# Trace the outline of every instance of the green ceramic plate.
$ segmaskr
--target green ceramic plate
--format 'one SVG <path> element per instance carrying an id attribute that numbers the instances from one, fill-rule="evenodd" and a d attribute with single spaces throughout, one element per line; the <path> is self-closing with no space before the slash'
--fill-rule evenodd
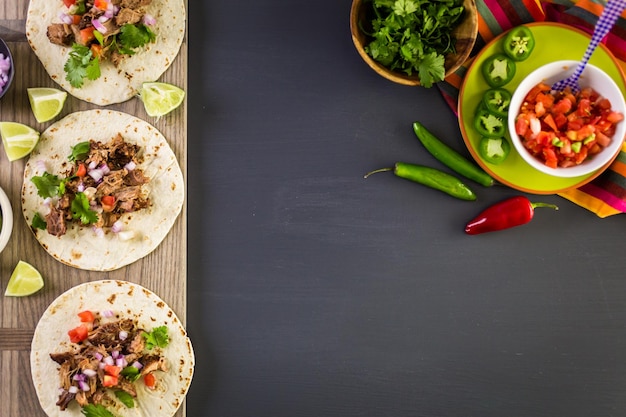
<path id="1" fill-rule="evenodd" d="M 512 146 L 511 152 L 507 160 L 497 166 L 482 160 L 477 150 L 480 136 L 473 126 L 474 112 L 488 86 L 481 73 L 480 66 L 487 57 L 501 50 L 501 41 L 503 33 L 489 43 L 474 60 L 467 72 L 460 90 L 459 101 L 459 122 L 462 135 L 468 149 L 478 164 L 500 182 L 513 188 L 533 194 L 552 194 L 579 187 L 595 178 L 610 164 L 591 174 L 570 178 L 558 178 L 538 171 L 525 162 Z M 525 61 L 517 63 L 515 77 L 503 87 L 513 92 L 522 79 L 536 68 L 553 61 L 568 59 L 580 60 L 590 41 L 590 36 L 582 31 L 558 23 L 533 23 L 525 25 L 533 32 L 536 42 L 532 55 Z M 623 71 L 612 54 L 604 45 L 600 45 L 590 59 L 590 63 L 601 68 L 611 76 L 626 95 L 626 83 Z"/>

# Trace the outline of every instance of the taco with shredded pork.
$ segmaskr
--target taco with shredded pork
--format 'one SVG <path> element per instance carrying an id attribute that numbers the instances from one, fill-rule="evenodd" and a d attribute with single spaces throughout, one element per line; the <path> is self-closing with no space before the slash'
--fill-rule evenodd
<path id="1" fill-rule="evenodd" d="M 173 416 L 184 400 L 193 376 L 195 359 L 192 345 L 180 320 L 159 296 L 139 285 L 124 281 L 105 280 L 82 284 L 72 288 L 57 298 L 46 310 L 39 321 L 32 340 L 30 361 L 32 378 L 41 407 L 51 417 L 95 416 L 106 417 Z"/>
<path id="2" fill-rule="evenodd" d="M 38 240 L 48 253 L 63 263 L 81 269 L 103 271 L 113 270 L 129 264 L 147 255 L 157 247 L 168 233 L 182 209 L 184 198 L 183 175 L 174 153 L 160 132 L 145 121 L 121 112 L 100 110 L 91 110 L 72 114 L 52 125 L 42 134 L 25 167 L 22 191 L 22 208 L 25 219 Z"/>
<path id="3" fill-rule="evenodd" d="M 126 101 L 138 93 L 143 82 L 157 80 L 170 66 L 178 54 L 185 34 L 186 19 L 185 6 L 183 0 L 30 0 L 26 23 L 26 33 L 29 44 L 53 80 L 75 97 L 99 105 L 106 105 Z"/>

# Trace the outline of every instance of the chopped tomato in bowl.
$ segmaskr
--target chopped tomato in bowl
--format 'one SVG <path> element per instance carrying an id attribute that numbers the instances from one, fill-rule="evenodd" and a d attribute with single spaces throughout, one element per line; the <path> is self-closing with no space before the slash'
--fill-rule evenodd
<path id="1" fill-rule="evenodd" d="M 613 80 L 600 69 L 592 65 L 588 65 L 580 79 L 581 91 L 574 93 L 568 90 L 560 92 L 550 90 L 553 83 L 568 76 L 577 65 L 577 61 L 558 61 L 546 65 L 534 71 L 521 82 L 512 97 L 508 119 L 509 132 L 513 143 L 520 156 L 534 168 L 551 175 L 563 177 L 573 177 L 585 175 L 607 167 L 620 151 L 626 132 L 626 122 L 624 118 L 626 110 L 622 93 Z"/>

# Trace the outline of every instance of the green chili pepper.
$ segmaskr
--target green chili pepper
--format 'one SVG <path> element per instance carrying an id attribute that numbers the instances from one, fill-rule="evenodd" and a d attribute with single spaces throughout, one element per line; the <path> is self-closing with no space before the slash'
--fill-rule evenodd
<path id="1" fill-rule="evenodd" d="M 510 152 L 510 145 L 506 138 L 502 137 L 482 137 L 479 143 L 478 150 L 481 157 L 486 161 L 495 165 L 502 163 L 508 156 Z"/>
<path id="2" fill-rule="evenodd" d="M 397 176 L 429 187 L 446 193 L 456 198 L 469 201 L 473 201 L 477 198 L 474 192 L 456 177 L 439 170 L 430 167 L 400 162 L 397 162 L 394 167 L 390 167 L 378 169 L 365 174 L 364 179 L 375 173 L 392 171 Z"/>
<path id="3" fill-rule="evenodd" d="M 535 40 L 532 32 L 527 26 L 518 26 L 518 27 L 511 29 L 504 38 L 503 45 L 503 49 L 506 55 L 516 61 L 524 61 L 530 56 L 535 44 Z"/>
<path id="4" fill-rule="evenodd" d="M 501 53 L 497 53 L 489 57 L 482 63 L 481 68 L 482 73 L 488 85 L 493 88 L 498 88 L 503 86 L 513 79 L 516 71 L 516 62 L 506 55 Z"/>
<path id="5" fill-rule="evenodd" d="M 478 110 L 475 117 L 474 126 L 481 136 L 492 137 L 501 137 L 505 134 L 506 128 L 506 123 L 503 117 L 500 117 L 486 110 Z"/>
<path id="6" fill-rule="evenodd" d="M 494 186 L 495 180 L 481 168 L 473 162 L 467 159 L 446 144 L 440 140 L 429 131 L 419 122 L 414 122 L 413 125 L 414 132 L 425 148 L 439 161 L 459 174 L 480 184 L 486 187 Z"/>
<path id="7" fill-rule="evenodd" d="M 485 109 L 497 116 L 503 117 L 507 117 L 510 103 L 512 98 L 512 94 L 507 90 L 503 88 L 496 88 L 485 91 L 481 103 L 483 104 Z"/>

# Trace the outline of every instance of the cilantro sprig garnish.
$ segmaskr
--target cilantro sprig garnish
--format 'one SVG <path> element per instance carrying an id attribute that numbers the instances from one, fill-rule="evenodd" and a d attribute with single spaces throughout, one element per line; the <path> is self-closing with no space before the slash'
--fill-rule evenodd
<path id="1" fill-rule="evenodd" d="M 90 145 L 90 141 L 85 141 L 77 144 L 71 147 L 71 153 L 68 157 L 68 161 L 72 162 L 85 159 L 88 156 L 91 149 Z"/>
<path id="2" fill-rule="evenodd" d="M 99 59 L 95 57 L 89 47 L 80 45 L 75 43 L 64 66 L 64 70 L 66 73 L 66 79 L 74 88 L 81 88 L 84 84 L 84 79 L 95 80 L 99 78 L 101 74 Z"/>
<path id="3" fill-rule="evenodd" d="M 35 176 L 31 178 L 38 191 L 38 195 L 44 198 L 48 198 L 62 195 L 65 193 L 65 189 L 66 179 L 60 179 L 58 176 L 45 172 L 40 176 Z"/>
<path id="4" fill-rule="evenodd" d="M 90 208 L 89 200 L 86 195 L 82 192 L 77 192 L 75 196 L 71 203 L 70 209 L 72 213 L 72 219 L 79 219 L 83 224 L 87 225 L 95 223 L 98 221 L 98 216 L 96 212 Z"/>
<path id="5" fill-rule="evenodd" d="M 371 40 L 365 48 L 366 52 L 375 60 L 392 70 L 405 73 L 409 75 L 418 74 L 421 86 L 430 87 L 435 83 L 443 80 L 445 73 L 445 55 L 455 52 L 451 31 L 459 24 L 464 12 L 461 0 L 445 0 L 434 2 L 422 0 L 370 0 L 374 17 L 371 21 L 371 31 L 365 29 L 362 21 L 361 28 Z"/>
<path id="6" fill-rule="evenodd" d="M 108 410 L 101 404 L 95 405 L 97 404 L 87 404 L 81 408 L 81 412 L 84 416 L 89 417 L 115 417 L 115 415 Z"/>
<path id="7" fill-rule="evenodd" d="M 133 55 L 136 53 L 136 49 L 141 47 L 156 40 L 156 36 L 152 30 L 147 26 L 143 24 L 126 24 L 121 27 L 120 32 L 117 38 L 117 47 L 120 53 L 129 55 Z"/>
<path id="8" fill-rule="evenodd" d="M 169 339 L 167 326 L 160 326 L 155 328 L 150 332 L 143 332 L 142 335 L 145 340 L 145 345 L 146 349 L 151 350 L 155 347 L 166 347 L 169 343 Z"/>

